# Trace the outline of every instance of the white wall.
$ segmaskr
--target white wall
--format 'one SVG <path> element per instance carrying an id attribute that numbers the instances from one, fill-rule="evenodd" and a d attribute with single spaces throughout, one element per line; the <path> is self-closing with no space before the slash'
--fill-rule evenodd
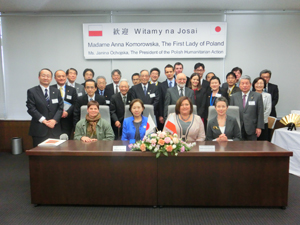
<path id="1" fill-rule="evenodd" d="M 129 22 L 193 22 L 224 21 L 225 17 L 228 23 L 227 54 L 226 59 L 186 59 L 180 60 L 184 65 L 184 72 L 188 75 L 192 74 L 194 63 L 201 61 L 206 65 L 206 72 L 212 71 L 223 80 L 226 73 L 236 66 L 241 67 L 245 73 L 255 78 L 261 70 L 267 68 L 273 71 L 271 82 L 279 85 L 280 95 L 279 103 L 277 108 L 278 116 L 283 116 L 289 113 L 291 109 L 300 109 L 300 102 L 288 100 L 300 95 L 297 84 L 300 80 L 297 76 L 296 66 L 300 58 L 299 52 L 300 48 L 299 40 L 300 34 L 300 14 L 231 14 L 225 15 L 221 13 L 217 14 L 193 15 L 183 13 L 179 15 L 145 15 L 116 14 L 112 16 L 108 15 L 54 15 L 50 16 L 16 15 L 2 17 L 5 74 L 6 102 L 7 109 L 5 114 L 4 107 L 0 107 L 0 119 L 29 120 L 26 107 L 26 90 L 38 84 L 38 71 L 44 67 L 50 68 L 53 72 L 58 69 L 66 70 L 70 67 L 74 67 L 79 71 L 78 82 L 83 82 L 82 71 L 86 68 L 93 68 L 96 76 L 105 75 L 110 83 L 110 71 L 117 68 L 121 70 L 124 78 L 130 79 L 133 73 L 145 69 L 149 70 L 153 67 L 158 67 L 162 72 L 161 81 L 165 79 L 163 69 L 166 64 L 173 64 L 179 59 L 175 59 L 105 60 L 85 60 L 83 56 L 82 23 Z M 0 95 L 0 104 L 2 105 L 1 99 L 4 99 L 4 92 L 1 88 Z"/>

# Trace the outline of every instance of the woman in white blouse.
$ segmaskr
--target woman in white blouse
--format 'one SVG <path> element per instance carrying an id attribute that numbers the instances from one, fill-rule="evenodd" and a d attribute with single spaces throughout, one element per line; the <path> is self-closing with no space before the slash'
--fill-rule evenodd
<path id="1" fill-rule="evenodd" d="M 263 130 L 262 130 L 261 134 L 258 139 L 259 140 L 268 140 L 268 118 L 271 112 L 271 105 L 272 103 L 271 96 L 269 93 L 265 92 L 264 91 L 266 87 L 266 82 L 263 78 L 259 77 L 254 80 L 252 85 L 254 90 L 259 93 L 262 94 L 264 110 L 264 121 L 265 125 Z"/>

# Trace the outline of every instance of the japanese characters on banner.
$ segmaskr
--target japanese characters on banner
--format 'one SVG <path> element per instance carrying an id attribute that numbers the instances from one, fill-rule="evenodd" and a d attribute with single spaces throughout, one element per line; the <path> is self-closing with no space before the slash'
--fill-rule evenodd
<path id="1" fill-rule="evenodd" d="M 87 59 L 112 59 L 145 58 L 224 58 L 226 55 L 226 46 L 227 26 L 227 22 L 190 22 L 186 23 L 121 23 L 83 24 L 84 56 Z"/>

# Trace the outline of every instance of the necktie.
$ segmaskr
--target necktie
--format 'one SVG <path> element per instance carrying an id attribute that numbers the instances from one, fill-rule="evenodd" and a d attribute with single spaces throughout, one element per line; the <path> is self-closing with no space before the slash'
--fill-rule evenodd
<path id="1" fill-rule="evenodd" d="M 146 87 L 145 85 L 144 88 L 144 93 L 146 97 L 146 91 L 147 93 Z"/>
<path id="2" fill-rule="evenodd" d="M 99 91 L 102 93 L 99 94 L 103 96 L 103 90 Z"/>
<path id="3" fill-rule="evenodd" d="M 45 89 L 45 97 L 48 107 L 50 104 L 50 99 L 48 95 L 48 91 L 49 90 Z"/>
<path id="4" fill-rule="evenodd" d="M 115 93 L 118 93 L 118 85 L 116 85 L 116 88 Z"/>
<path id="5" fill-rule="evenodd" d="M 172 82 L 170 80 L 169 84 L 169 88 L 173 87 L 172 86 Z"/>
<path id="6" fill-rule="evenodd" d="M 246 95 L 244 93 L 243 98 L 243 106 L 245 109 L 246 101 Z"/>
<path id="7" fill-rule="evenodd" d="M 90 97 L 90 101 L 93 101 L 92 97 L 91 99 Z"/>
<path id="8" fill-rule="evenodd" d="M 266 92 L 267 92 L 266 88 L 264 88 L 263 91 Z"/>
<path id="9" fill-rule="evenodd" d="M 124 106 L 125 108 L 126 102 L 126 96 L 123 96 L 123 100 Z"/>
<path id="10" fill-rule="evenodd" d="M 60 88 L 60 92 L 62 99 L 63 97 L 63 91 L 61 86 Z"/>
<path id="11" fill-rule="evenodd" d="M 184 96 L 183 95 L 183 88 L 180 88 L 180 97 Z"/>

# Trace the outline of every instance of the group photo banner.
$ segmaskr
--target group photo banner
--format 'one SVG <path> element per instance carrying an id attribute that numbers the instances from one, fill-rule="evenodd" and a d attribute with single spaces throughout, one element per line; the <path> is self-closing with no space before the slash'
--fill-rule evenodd
<path id="1" fill-rule="evenodd" d="M 83 24 L 83 37 L 84 55 L 85 59 L 123 59 L 146 58 L 224 58 L 226 54 L 227 22 L 182 22 L 180 23 L 95 23 Z"/>

